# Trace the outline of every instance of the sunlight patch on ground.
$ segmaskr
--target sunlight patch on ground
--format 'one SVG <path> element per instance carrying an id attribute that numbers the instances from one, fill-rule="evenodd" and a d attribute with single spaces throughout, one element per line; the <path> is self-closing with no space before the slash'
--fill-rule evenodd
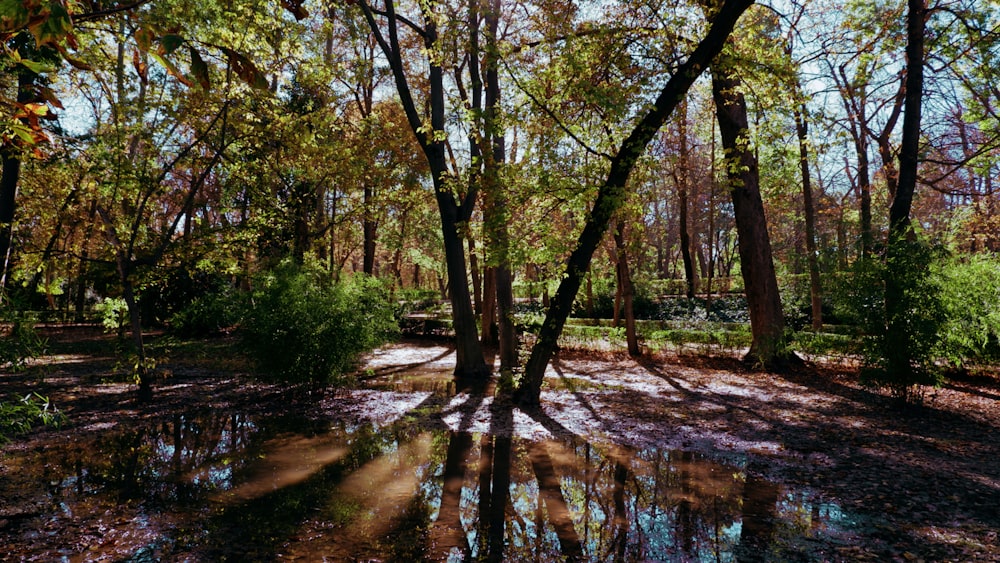
<path id="1" fill-rule="evenodd" d="M 122 383 L 111 383 L 107 384 L 103 384 L 96 387 L 96 393 L 101 394 L 121 394 L 130 392 L 134 388 L 134 384 Z"/>
<path id="2" fill-rule="evenodd" d="M 335 419 L 352 420 L 358 420 L 362 422 L 368 422 L 381 426 L 393 423 L 428 399 L 432 393 L 428 392 L 401 393 L 388 391 L 366 390 L 352 390 L 337 396 L 324 399 L 321 404 L 322 408 Z"/>
<path id="3" fill-rule="evenodd" d="M 735 385 L 718 382 L 714 382 L 709 384 L 702 390 L 722 395 L 746 398 L 767 402 L 774 398 L 774 394 L 754 386 Z"/>

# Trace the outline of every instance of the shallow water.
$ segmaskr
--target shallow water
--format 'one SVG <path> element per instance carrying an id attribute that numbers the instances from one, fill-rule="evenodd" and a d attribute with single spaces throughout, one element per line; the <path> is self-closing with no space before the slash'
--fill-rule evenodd
<path id="1" fill-rule="evenodd" d="M 0 512 L 0 543 L 9 546 L 5 555 L 14 559 L 84 561 L 226 560 L 499 561 L 729 561 L 810 560 L 828 557 L 852 523 L 836 506 L 813 501 L 806 492 L 790 490 L 758 477 L 744 459 L 724 463 L 690 452 L 655 449 L 630 449 L 579 438 L 539 441 L 426 428 L 427 413 L 436 407 L 422 404 L 419 416 L 405 416 L 388 425 L 334 423 L 298 416 L 251 416 L 238 412 L 192 412 L 155 425 L 130 427 L 124 424 L 84 443 L 10 455 L 2 461 L 14 478 L 0 485 L 5 500 L 19 503 L 20 510 Z M 430 386 L 438 396 L 454 393 L 453 385 Z M 513 416 L 497 408 L 497 418 Z"/>

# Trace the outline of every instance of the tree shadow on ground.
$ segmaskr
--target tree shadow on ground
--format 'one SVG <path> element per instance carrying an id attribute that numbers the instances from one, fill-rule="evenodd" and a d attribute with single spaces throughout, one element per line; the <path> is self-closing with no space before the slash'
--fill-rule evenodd
<path id="1" fill-rule="evenodd" d="M 955 545 L 946 530 L 996 529 L 1000 524 L 996 506 L 1000 506 L 1000 470 L 994 462 L 1000 458 L 1000 430 L 968 415 L 926 404 L 904 412 L 891 408 L 888 398 L 852 383 L 840 372 L 808 366 L 783 374 L 746 373 L 748 383 L 766 391 L 768 379 L 789 382 L 805 390 L 800 399 L 795 391 L 730 394 L 682 385 L 682 377 L 670 375 L 669 369 L 649 360 L 639 363 L 649 373 L 665 381 L 690 403 L 715 405 L 726 409 L 727 424 L 722 431 L 751 444 L 763 440 L 779 442 L 784 450 L 768 456 L 765 452 L 747 452 L 753 456 L 774 457 L 778 465 L 776 475 L 815 487 L 871 519 L 876 524 L 864 532 L 888 545 L 925 545 L 928 556 L 954 558 Z M 694 364 L 719 369 L 731 364 L 725 360 L 697 359 Z M 996 534 L 985 533 L 965 541 L 996 541 Z"/>

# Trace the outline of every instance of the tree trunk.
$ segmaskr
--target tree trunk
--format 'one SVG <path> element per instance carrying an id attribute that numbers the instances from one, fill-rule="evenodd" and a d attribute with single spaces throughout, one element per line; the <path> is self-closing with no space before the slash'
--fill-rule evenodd
<path id="1" fill-rule="evenodd" d="M 376 236 L 377 224 L 375 219 L 374 204 L 374 189 L 367 180 L 364 187 L 363 196 L 364 217 L 363 218 L 363 272 L 368 275 L 375 276 L 375 270 Z"/>
<path id="2" fill-rule="evenodd" d="M 496 276 L 493 268 L 487 266 L 484 270 L 483 298 L 482 311 L 480 316 L 481 332 L 481 339 L 483 346 L 494 346 L 498 344 L 497 312 L 496 287 Z"/>
<path id="3" fill-rule="evenodd" d="M 623 315 L 625 320 L 628 355 L 635 357 L 641 355 L 636 329 L 636 323 L 633 306 L 634 288 L 631 278 L 628 261 L 628 255 L 625 242 L 625 220 L 618 220 L 614 234 L 614 239 L 616 250 L 616 269 L 619 291 L 622 296 L 624 308 Z"/>
<path id="4" fill-rule="evenodd" d="M 123 295 L 128 311 L 131 335 L 135 356 L 134 374 L 138 383 L 138 400 L 142 403 L 148 403 L 152 401 L 153 397 L 152 374 L 147 365 L 141 322 L 141 314 L 131 277 L 131 268 L 126 257 L 119 252 L 117 259 L 118 270 L 123 290 Z"/>
<path id="5" fill-rule="evenodd" d="M 19 181 L 21 162 L 20 157 L 13 148 L 3 149 L 2 162 L 2 174 L 0 174 L 0 298 L 4 297 L 11 264 L 10 259 L 13 235 L 13 223 L 15 210 L 17 186 Z"/>
<path id="6" fill-rule="evenodd" d="M 477 194 L 473 188 L 465 195 L 460 205 L 453 192 L 447 167 L 444 139 L 439 137 L 439 133 L 445 131 L 445 92 L 442 66 L 432 57 L 439 41 L 433 4 L 421 4 L 424 20 L 424 47 L 428 56 L 429 69 L 427 74 L 429 93 L 426 104 L 430 112 L 429 118 L 430 131 L 426 130 L 428 124 L 418 111 L 408 83 L 401 53 L 394 1 L 385 2 L 388 39 L 382 32 L 368 3 L 362 0 L 358 3 L 373 34 L 390 66 L 398 94 L 408 122 L 428 162 L 440 218 L 449 283 L 449 294 L 452 304 L 453 325 L 456 338 L 456 377 L 487 377 L 491 371 L 484 361 L 469 290 L 465 253 L 459 227 L 470 219 Z"/>
<path id="7" fill-rule="evenodd" d="M 501 5 L 500 0 L 491 0 L 485 16 L 487 45 L 484 62 L 486 83 L 484 116 L 485 136 L 490 142 L 484 169 L 485 190 L 484 197 L 489 208 L 490 217 L 485 226 L 493 257 L 491 264 L 494 269 L 499 340 L 500 370 L 509 371 L 517 367 L 519 344 L 514 325 L 513 294 L 513 275 L 510 263 L 509 212 L 505 195 L 501 185 L 500 170 L 507 158 L 504 134 L 500 126 L 498 110 L 500 104 L 498 36 L 498 28 Z"/>
<path id="8" fill-rule="evenodd" d="M 820 278 L 815 233 L 815 207 L 813 201 L 809 164 L 808 143 L 808 125 L 805 115 L 805 107 L 804 102 L 800 108 L 796 107 L 794 112 L 799 148 L 800 169 L 802 176 L 803 204 L 804 208 L 807 262 L 810 280 L 811 324 L 814 331 L 821 331 L 823 322 Z M 796 83 L 796 92 L 801 91 Z"/>
<path id="9" fill-rule="evenodd" d="M 470 270 L 472 281 L 472 288 L 473 308 L 476 315 L 482 315 L 483 311 L 484 291 L 482 278 L 483 278 L 475 243 L 470 229 L 466 232 Z"/>
<path id="10" fill-rule="evenodd" d="M 860 225 L 861 255 L 866 258 L 871 254 L 874 238 L 871 208 L 871 185 L 868 146 L 866 104 L 864 91 L 859 93 L 847 76 L 845 68 L 842 64 L 838 70 L 841 82 L 841 92 L 843 104 L 850 125 L 848 129 L 853 141 L 858 160 L 856 185 L 860 202 Z M 834 78 L 836 79 L 837 73 L 833 72 Z"/>
<path id="11" fill-rule="evenodd" d="M 765 215 L 759 187 L 758 162 L 749 143 L 749 130 L 745 98 L 739 89 L 740 81 L 733 75 L 734 65 L 731 57 L 722 55 L 712 65 L 712 87 L 721 137 L 727 161 L 726 166 L 736 222 L 741 269 L 748 304 L 752 336 L 751 346 L 745 360 L 768 369 L 779 368 L 789 357 L 784 329 L 784 322 Z"/>
<path id="12" fill-rule="evenodd" d="M 899 157 L 899 180 L 889 213 L 889 236 L 887 250 L 887 263 L 892 264 L 903 263 L 906 239 L 912 234 L 909 215 L 916 186 L 919 158 L 921 107 L 923 92 L 924 34 L 927 7 L 924 0 L 908 0 L 906 63 L 906 83 L 902 135 Z M 885 305 L 887 320 L 887 368 L 892 378 L 898 381 L 912 381 L 912 358 L 910 336 L 913 332 L 904 326 L 909 320 L 906 308 L 905 288 L 901 277 L 906 278 L 907 274 L 889 266 L 886 270 Z"/>
<path id="13" fill-rule="evenodd" d="M 10 260 L 13 238 L 13 226 L 15 214 L 16 197 L 21 167 L 21 156 L 16 147 L 8 145 L 0 148 L 0 160 L 2 160 L 2 172 L 0 172 L 0 303 L 6 294 L 5 290 L 10 276 L 11 264 Z M 33 88 L 36 74 L 23 67 L 18 67 L 17 78 L 18 89 L 16 96 L 17 103 L 27 103 L 34 98 Z"/>
<path id="14" fill-rule="evenodd" d="M 680 247 L 684 268 L 686 284 L 686 296 L 690 299 L 695 298 L 696 286 L 695 271 L 691 251 L 691 239 L 689 231 L 689 223 L 688 182 L 689 174 L 687 134 L 687 103 L 685 98 L 678 107 L 680 112 L 679 116 L 678 169 L 676 179 L 679 203 L 679 227 Z"/>
<path id="15" fill-rule="evenodd" d="M 458 230 L 459 226 L 458 209 L 449 193 L 444 192 L 450 189 L 443 180 L 443 174 L 434 174 L 439 179 L 434 182 L 438 200 L 448 276 L 449 295 L 452 306 L 453 325 L 456 339 L 456 365 L 454 373 L 458 377 L 487 377 L 491 371 L 484 361 L 470 293 L 463 245 Z M 443 152 L 440 160 L 443 165 Z"/>
<path id="16" fill-rule="evenodd" d="M 87 226 L 81 248 L 81 254 L 79 258 L 77 273 L 76 295 L 74 300 L 75 312 L 75 322 L 82 323 L 85 319 L 86 297 L 86 291 L 87 287 L 86 278 L 89 262 L 89 254 L 90 242 L 93 236 L 95 226 L 96 214 L 96 199 L 92 199 L 88 216 Z"/>
<path id="17" fill-rule="evenodd" d="M 562 280 L 549 308 L 537 341 L 532 350 L 518 392 L 523 405 L 537 405 L 544 374 L 582 281 L 588 270 L 594 252 L 600 243 L 614 214 L 623 204 L 626 193 L 625 186 L 635 163 L 645 150 L 648 144 L 704 69 L 720 52 L 740 16 L 753 4 L 752 0 L 726 0 L 714 15 L 710 29 L 691 55 L 677 70 L 662 89 L 652 107 L 630 133 L 611 162 L 607 178 L 599 190 L 584 227 L 568 260 Z"/>

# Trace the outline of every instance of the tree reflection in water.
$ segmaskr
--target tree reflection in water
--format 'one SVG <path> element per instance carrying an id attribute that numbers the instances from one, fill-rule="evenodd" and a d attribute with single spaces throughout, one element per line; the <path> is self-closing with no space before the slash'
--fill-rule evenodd
<path id="1" fill-rule="evenodd" d="M 492 389 L 476 389 L 468 398 L 469 413 L 489 399 L 494 434 L 441 430 L 441 410 L 456 388 L 447 386 L 390 426 L 336 424 L 298 417 L 250 417 L 237 413 L 201 413 L 98 437 L 88 444 L 19 461 L 23 469 L 44 477 L 50 507 L 68 507 L 39 517 L 49 522 L 72 519 L 74 530 L 86 529 L 88 513 L 138 509 L 144 521 L 155 522 L 156 555 L 170 558 L 271 560 L 279 557 L 481 561 L 673 561 L 678 560 L 759 561 L 785 557 L 804 548 L 802 538 L 823 534 L 839 513 L 757 476 L 755 468 L 742 463 L 724 464 L 691 452 L 629 448 L 573 437 L 539 443 L 510 437 L 500 431 L 513 427 L 513 410 L 502 400 L 492 401 Z M 52 546 L 40 546 L 29 530 L 35 521 L 0 526 L 0 540 L 12 545 L 14 554 L 66 555 Z M 138 557 L 143 550 L 122 542 L 106 542 L 109 556 Z"/>

